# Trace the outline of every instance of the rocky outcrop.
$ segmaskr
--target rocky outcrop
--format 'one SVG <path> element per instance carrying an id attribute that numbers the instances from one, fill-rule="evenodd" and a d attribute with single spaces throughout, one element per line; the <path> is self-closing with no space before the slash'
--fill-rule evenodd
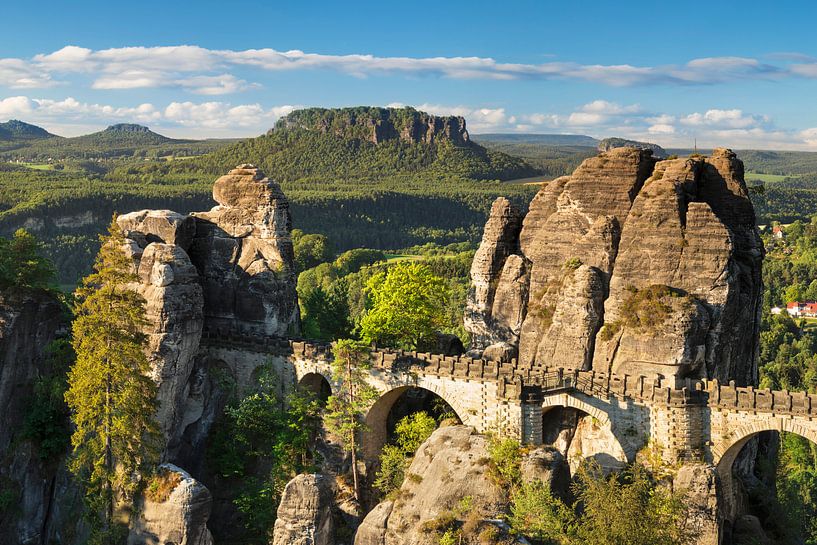
<path id="1" fill-rule="evenodd" d="M 472 334 L 472 348 L 482 351 L 492 344 L 504 343 L 514 346 L 517 342 L 523 314 L 524 303 L 527 298 L 527 273 L 525 261 L 517 255 L 519 248 L 519 235 L 522 217 L 520 211 L 506 198 L 498 198 L 493 204 L 480 246 L 474 257 L 470 273 L 471 283 L 464 320 L 466 329 Z M 503 289 L 498 292 L 499 285 Z"/>
<path id="2" fill-rule="evenodd" d="M 148 351 L 154 378 L 159 385 L 159 420 L 166 437 L 168 458 L 172 460 L 186 426 L 197 419 L 201 412 L 202 374 L 194 372 L 201 336 L 204 329 L 283 336 L 300 330 L 294 272 L 289 205 L 279 186 L 251 165 L 242 165 L 215 181 L 213 195 L 218 205 L 208 212 L 185 215 L 166 210 L 144 210 L 119 216 L 116 221 L 126 237 L 125 251 L 131 257 L 138 280 L 133 286 L 146 300 L 149 343 Z"/>
<path id="3" fill-rule="evenodd" d="M 216 181 L 213 192 L 214 199 L 220 204 L 208 212 L 194 213 L 196 232 L 189 254 L 198 271 L 204 291 L 204 312 L 209 328 L 267 335 L 291 335 L 299 333 L 299 311 L 295 289 L 296 285 L 289 205 L 278 184 L 265 177 L 261 171 L 251 165 L 241 165 Z"/>
<path id="4" fill-rule="evenodd" d="M 472 527 L 485 523 L 481 518 L 492 518 L 503 509 L 508 496 L 492 482 L 485 467 L 488 459 L 486 437 L 476 434 L 472 428 L 459 425 L 439 428 L 421 445 L 406 472 L 407 477 L 394 501 L 380 502 L 366 517 L 355 535 L 355 545 L 437 545 L 440 535 L 436 529 L 442 520 L 472 517 Z M 468 498 L 468 509 L 460 509 L 463 498 Z M 544 475 L 545 469 L 540 473 L 534 468 L 533 472 Z"/>
<path id="5" fill-rule="evenodd" d="M 335 541 L 332 513 L 333 493 L 329 477 L 319 474 L 303 474 L 297 476 L 286 485 L 279 504 L 273 534 L 273 545 L 333 545 Z"/>
<path id="6" fill-rule="evenodd" d="M 128 545 L 147 545 L 172 543 L 176 545 L 213 545 L 213 540 L 206 524 L 210 513 L 212 498 L 206 487 L 176 466 L 165 464 L 162 468 L 177 475 L 178 482 L 165 497 L 144 500 L 137 518 L 131 527 L 127 541 Z"/>
<path id="7" fill-rule="evenodd" d="M 88 535 L 80 517 L 83 511 L 82 496 L 78 486 L 69 477 L 66 470 L 53 460 L 42 460 L 35 444 L 23 437 L 23 428 L 37 380 L 50 378 L 63 369 L 54 369 L 49 354 L 49 345 L 67 331 L 67 320 L 59 302 L 50 294 L 14 288 L 0 293 L 0 406 L 4 412 L 0 429 L 0 491 L 4 500 L 0 509 L 0 543 L 37 544 L 55 542 L 70 544 L 82 542 Z"/>
<path id="8" fill-rule="evenodd" d="M 134 241 L 129 246 L 139 281 L 132 287 L 146 299 L 146 317 L 148 321 L 148 354 L 152 369 L 152 376 L 159 386 L 158 399 L 159 403 L 158 420 L 171 447 L 179 424 L 188 381 L 192 371 L 203 328 L 203 297 L 198 275 L 183 247 L 170 243 L 152 242 L 142 249 Z M 130 236 L 138 236 L 131 231 Z"/>
<path id="9" fill-rule="evenodd" d="M 722 514 L 719 507 L 719 491 L 717 473 L 714 467 L 701 464 L 687 464 L 680 467 L 674 477 L 672 485 L 675 492 L 683 495 L 684 502 L 688 509 L 687 527 L 691 535 L 696 536 L 696 545 L 719 545 L 721 541 L 719 528 Z M 762 531 L 754 535 L 761 536 Z"/>
<path id="10" fill-rule="evenodd" d="M 347 138 L 360 138 L 375 144 L 398 139 L 403 142 L 413 144 L 430 144 L 442 141 L 447 141 L 459 146 L 470 145 L 470 137 L 466 129 L 466 120 L 461 116 L 435 116 L 409 108 L 387 108 L 365 107 L 335 109 L 311 108 L 295 111 L 280 119 L 273 130 L 290 129 L 303 129 L 328 133 Z"/>
<path id="11" fill-rule="evenodd" d="M 708 158 L 698 156 L 656 162 L 650 150 L 619 146 L 585 161 L 571 176 L 559 178 L 544 186 L 532 201 L 516 239 L 516 219 L 503 199 L 495 203 L 472 269 L 472 286 L 465 315 L 465 326 L 474 338 L 470 353 L 487 358 L 516 353 L 522 368 L 559 367 L 651 376 L 717 378 L 751 385 L 757 378 L 756 359 L 761 289 L 760 268 L 763 251 L 743 177 L 743 165 L 730 150 L 718 149 Z"/>

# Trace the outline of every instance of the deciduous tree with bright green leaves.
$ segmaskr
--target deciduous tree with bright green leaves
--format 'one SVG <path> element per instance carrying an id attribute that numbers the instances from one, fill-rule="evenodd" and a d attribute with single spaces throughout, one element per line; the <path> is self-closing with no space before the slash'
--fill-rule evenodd
<path id="1" fill-rule="evenodd" d="M 77 291 L 77 303 L 72 330 L 76 360 L 68 375 L 68 389 L 65 395 L 75 427 L 72 437 L 73 454 L 69 467 L 84 485 L 87 503 L 91 511 L 94 540 L 99 543 L 115 543 L 123 529 L 115 523 L 114 512 L 118 501 L 130 500 L 139 487 L 139 477 L 151 472 L 158 458 L 159 431 L 155 418 L 157 385 L 149 376 L 150 366 L 144 350 L 147 340 L 143 331 L 146 325 L 144 298 L 127 285 L 136 280 L 130 260 L 124 252 L 124 236 L 114 220 L 99 252 L 92 274 L 85 278 Z"/>
<path id="2" fill-rule="evenodd" d="M 360 321 L 359 328 L 362 339 L 368 343 L 374 342 L 389 346 L 407 349 L 420 349 L 433 346 L 436 332 L 446 323 L 445 304 L 449 297 L 449 287 L 443 279 L 434 275 L 428 265 L 420 263 L 401 263 L 371 277 L 366 284 L 366 291 L 368 300 L 367 309 Z"/>
<path id="3" fill-rule="evenodd" d="M 333 348 L 332 377 L 339 385 L 336 393 L 327 400 L 325 419 L 327 429 L 339 437 L 350 454 L 353 484 L 355 499 L 360 501 L 360 490 L 357 466 L 357 460 L 359 445 L 359 434 L 365 427 L 364 416 L 373 401 L 377 399 L 378 391 L 366 382 L 367 371 L 372 368 L 371 359 L 368 347 L 361 342 L 348 339 L 341 339 L 336 342 Z"/>

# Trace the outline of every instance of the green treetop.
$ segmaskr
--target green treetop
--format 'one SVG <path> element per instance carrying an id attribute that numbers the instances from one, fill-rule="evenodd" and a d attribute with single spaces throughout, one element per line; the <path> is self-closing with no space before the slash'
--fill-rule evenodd
<path id="1" fill-rule="evenodd" d="M 418 349 L 433 345 L 435 333 L 446 323 L 445 304 L 449 295 L 448 284 L 441 278 L 434 275 L 428 265 L 420 263 L 400 263 L 384 272 L 380 272 L 371 277 L 366 284 L 366 291 L 369 301 L 369 307 L 361 319 L 359 326 L 362 339 L 368 343 L 373 342 L 406 349 Z"/>
<path id="2" fill-rule="evenodd" d="M 73 455 L 69 468 L 85 485 L 87 502 L 93 515 L 100 516 L 93 521 L 95 539 L 100 543 L 113 542 L 120 528 L 113 527 L 114 511 L 117 501 L 129 499 L 135 493 L 138 483 L 136 476 L 149 471 L 157 460 L 159 431 L 155 419 L 157 385 L 148 375 L 151 369 L 144 351 L 147 339 L 143 331 L 146 325 L 144 298 L 127 285 L 136 279 L 130 260 L 123 251 L 124 237 L 114 220 L 102 244 L 92 274 L 85 278 L 77 293 L 76 317 L 72 326 L 73 344 L 77 359 L 69 374 L 66 401 L 71 411 L 75 429 L 72 437 Z"/>
<path id="3" fill-rule="evenodd" d="M 43 257 L 43 249 L 41 243 L 31 234 L 23 229 L 18 229 L 10 239 L 0 238 L 0 290 L 11 287 L 35 289 L 47 289 L 55 274 L 55 270 L 52 263 L 47 258 Z"/>

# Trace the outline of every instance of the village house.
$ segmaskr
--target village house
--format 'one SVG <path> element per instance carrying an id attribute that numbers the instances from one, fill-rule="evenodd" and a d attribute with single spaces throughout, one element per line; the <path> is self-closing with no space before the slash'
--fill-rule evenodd
<path id="1" fill-rule="evenodd" d="M 787 304 L 786 311 L 793 317 L 817 317 L 817 302 L 791 302 Z"/>

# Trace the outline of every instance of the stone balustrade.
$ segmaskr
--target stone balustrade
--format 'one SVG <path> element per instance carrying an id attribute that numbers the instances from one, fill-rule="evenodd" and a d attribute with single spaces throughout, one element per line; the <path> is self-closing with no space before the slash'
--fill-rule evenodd
<path id="1" fill-rule="evenodd" d="M 519 368 L 515 360 L 503 363 L 472 358 L 464 355 L 452 356 L 387 348 L 373 347 L 371 353 L 373 367 L 380 369 L 478 381 L 490 381 L 499 383 L 498 394 L 507 399 L 521 399 L 524 390 L 537 389 L 540 395 L 546 395 L 548 391 L 568 388 L 596 397 L 614 396 L 649 403 L 669 406 L 702 405 L 724 409 L 733 409 L 792 415 L 817 415 L 817 394 L 738 387 L 733 382 L 723 385 L 716 380 L 690 379 L 679 381 L 643 376 L 620 375 L 563 368 Z M 226 345 L 284 356 L 330 360 L 332 356 L 332 343 L 289 339 L 251 334 L 206 330 L 202 336 L 202 342 Z"/>

